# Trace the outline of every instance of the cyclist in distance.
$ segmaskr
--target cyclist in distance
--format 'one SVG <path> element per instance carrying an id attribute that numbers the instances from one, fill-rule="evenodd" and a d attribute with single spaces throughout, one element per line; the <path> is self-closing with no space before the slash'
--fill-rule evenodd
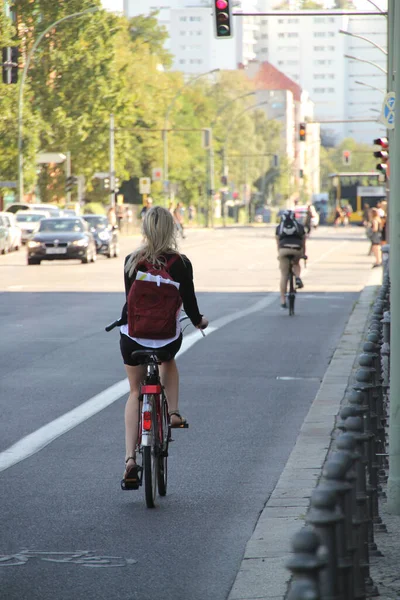
<path id="1" fill-rule="evenodd" d="M 171 422 L 171 427 L 178 427 L 186 422 L 178 411 L 179 377 L 175 356 L 182 345 L 182 332 L 179 320 L 180 308 L 176 316 L 176 334 L 170 339 L 148 339 L 129 336 L 128 295 L 138 271 L 145 272 L 153 268 L 167 271 L 171 279 L 179 285 L 179 293 L 186 313 L 195 327 L 205 329 L 208 325 L 208 321 L 199 311 L 193 283 L 193 273 L 191 261 L 177 250 L 176 229 L 173 217 L 169 211 L 159 206 L 154 206 L 148 210 L 144 216 L 142 226 L 143 239 L 142 244 L 125 258 L 124 273 L 125 289 L 127 301 L 122 310 L 120 334 L 120 347 L 130 386 L 130 391 L 125 410 L 125 431 L 126 451 L 124 480 L 127 476 L 131 480 L 139 477 L 135 453 L 138 429 L 140 385 L 146 375 L 146 367 L 137 363 L 131 356 L 132 352 L 146 348 L 155 348 L 167 352 L 170 359 L 160 365 L 161 382 L 166 392 Z"/>
<path id="2" fill-rule="evenodd" d="M 289 256 L 293 256 L 293 270 L 296 280 L 296 288 L 300 289 L 304 287 L 303 283 L 300 277 L 301 273 L 300 260 L 306 253 L 306 233 L 304 227 L 296 220 L 294 211 L 287 210 L 282 214 L 280 223 L 276 229 L 276 237 L 278 252 L 278 257 L 281 274 L 280 286 L 281 304 L 282 309 L 287 309 L 286 298 L 287 287 L 289 272 Z"/>

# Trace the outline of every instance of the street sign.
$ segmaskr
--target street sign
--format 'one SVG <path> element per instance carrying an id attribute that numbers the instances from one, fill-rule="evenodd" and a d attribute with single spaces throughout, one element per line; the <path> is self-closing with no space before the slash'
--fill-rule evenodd
<path id="1" fill-rule="evenodd" d="M 139 179 L 139 193 L 142 194 L 150 194 L 151 190 L 151 179 L 146 177 L 143 177 Z"/>
<path id="2" fill-rule="evenodd" d="M 39 153 L 36 157 L 36 164 L 55 163 L 61 163 L 65 161 L 66 159 L 66 155 L 61 153 L 50 152 L 48 153 Z"/>
<path id="3" fill-rule="evenodd" d="M 0 189 L 1 187 L 10 188 L 16 188 L 17 186 L 17 182 L 15 181 L 0 181 Z"/>
<path id="4" fill-rule="evenodd" d="M 386 195 L 384 186 L 357 186 L 357 196 L 359 196 L 363 198 L 370 197 L 382 197 Z"/>
<path id="5" fill-rule="evenodd" d="M 396 97 L 395 92 L 388 92 L 385 96 L 382 107 L 382 113 L 381 111 L 380 121 L 389 129 L 394 129 L 395 125 L 395 103 Z"/>
<path id="6" fill-rule="evenodd" d="M 162 168 L 153 168 L 152 171 L 152 180 L 155 181 L 162 181 L 163 177 L 163 172 Z"/>
<path id="7" fill-rule="evenodd" d="M 110 177 L 110 173 L 108 172 L 96 172 L 95 174 L 94 172 L 93 178 L 104 179 L 104 178 L 108 178 Z"/>

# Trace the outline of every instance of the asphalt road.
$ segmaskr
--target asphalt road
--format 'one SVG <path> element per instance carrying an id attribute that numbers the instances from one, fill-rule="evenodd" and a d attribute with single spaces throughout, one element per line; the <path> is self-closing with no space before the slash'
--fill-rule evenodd
<path id="1" fill-rule="evenodd" d="M 72 421 L 58 432 L 56 420 L 84 403 L 125 378 L 118 347 L 118 333 L 104 334 L 104 325 L 118 316 L 123 302 L 122 259 L 99 258 L 95 265 L 57 262 L 27 267 L 24 251 L 0 258 L 0 317 L 1 339 L 0 364 L 0 599 L 9 600 L 226 600 L 247 542 L 283 468 L 357 297 L 367 281 L 373 260 L 367 256 L 368 244 L 361 229 L 322 228 L 312 236 L 308 246 L 309 263 L 304 278 L 305 288 L 298 295 L 294 319 L 279 309 L 276 251 L 271 228 L 261 227 L 210 231 L 190 231 L 181 248 L 193 261 L 200 308 L 216 329 L 203 338 L 198 334 L 196 343 L 178 359 L 181 376 L 181 410 L 190 422 L 190 429 L 176 432 L 170 455 L 168 493 L 155 510 L 145 509 L 143 490 L 123 493 L 118 485 L 124 468 L 123 411 L 126 394 L 112 402 L 105 408 L 75 426 Z M 123 254 L 135 246 L 137 239 L 123 239 Z M 37 452 L 32 439 L 47 445 Z M 42 428 L 47 424 L 46 434 L 57 438 L 49 443 Z"/>

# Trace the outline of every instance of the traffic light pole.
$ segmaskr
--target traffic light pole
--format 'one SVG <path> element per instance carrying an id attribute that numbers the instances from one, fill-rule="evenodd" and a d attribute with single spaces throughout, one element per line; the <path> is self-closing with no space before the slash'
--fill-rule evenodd
<path id="1" fill-rule="evenodd" d="M 400 215 L 400 170 L 397 157 L 400 150 L 400 112 L 398 108 L 395 113 L 395 126 L 392 137 L 392 145 L 390 146 L 391 162 L 390 184 L 391 192 L 390 200 L 391 204 L 389 224 L 390 230 L 390 264 L 391 286 L 391 368 L 389 438 L 389 463 L 388 498 L 387 507 L 392 514 L 400 515 L 400 370 L 398 366 L 400 355 L 400 273 L 399 269 L 400 249 L 400 235 L 399 231 Z M 397 70 L 400 63 L 400 35 L 390 36 L 389 57 L 392 51 L 392 72 L 396 71 L 394 90 L 400 99 L 400 76 Z M 395 8 L 396 2 L 389 2 L 389 28 L 393 19 L 393 31 L 398 33 L 400 26 L 400 7 Z"/>

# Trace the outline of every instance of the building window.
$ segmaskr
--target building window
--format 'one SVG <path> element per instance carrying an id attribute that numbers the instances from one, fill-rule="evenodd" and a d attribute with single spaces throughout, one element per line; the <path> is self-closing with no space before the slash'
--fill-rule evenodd
<path id="1" fill-rule="evenodd" d="M 185 59 L 180 59 L 179 62 L 181 64 L 185 64 L 186 63 Z"/>
<path id="2" fill-rule="evenodd" d="M 299 20 L 300 19 L 294 18 L 290 18 L 286 21 L 289 23 L 298 24 Z"/>
<path id="3" fill-rule="evenodd" d="M 313 33 L 314 37 L 326 37 L 326 32 L 317 31 Z"/>
<path id="4" fill-rule="evenodd" d="M 298 37 L 298 33 L 296 32 L 290 32 L 287 34 L 289 38 L 296 38 Z"/>
<path id="5" fill-rule="evenodd" d="M 282 66 L 283 64 L 284 66 L 284 61 L 278 61 L 278 65 Z"/>
<path id="6" fill-rule="evenodd" d="M 328 33 L 329 38 L 330 37 L 334 37 L 335 33 L 331 31 L 329 32 Z"/>
<path id="7" fill-rule="evenodd" d="M 325 47 L 323 46 L 315 46 L 314 45 L 313 50 L 317 52 L 318 51 L 324 51 L 325 49 Z"/>
<path id="8" fill-rule="evenodd" d="M 315 17 L 314 19 L 314 23 L 324 23 L 325 21 L 325 17 Z"/>
<path id="9" fill-rule="evenodd" d="M 325 79 L 325 74 L 320 74 L 320 73 L 318 74 L 314 74 L 314 79 L 320 79 L 318 80 Z"/>
<path id="10" fill-rule="evenodd" d="M 186 35 L 186 31 L 180 31 L 180 35 L 183 36 L 185 36 Z"/>
<path id="11" fill-rule="evenodd" d="M 325 88 L 321 88 L 317 87 L 319 88 L 314 88 L 313 91 L 315 93 L 325 93 Z"/>
<path id="12" fill-rule="evenodd" d="M 278 36 L 280 38 L 284 38 L 285 36 L 285 34 L 283 33 L 279 33 Z"/>
<path id="13" fill-rule="evenodd" d="M 335 46 L 328 46 L 328 50 L 330 51 L 334 51 L 335 50 Z"/>
<path id="14" fill-rule="evenodd" d="M 185 22 L 187 19 L 187 17 L 185 16 L 181 16 L 179 20 L 182 22 Z"/>
<path id="15" fill-rule="evenodd" d="M 285 21 L 284 19 L 278 19 L 278 24 L 282 24 L 286 22 Z"/>

